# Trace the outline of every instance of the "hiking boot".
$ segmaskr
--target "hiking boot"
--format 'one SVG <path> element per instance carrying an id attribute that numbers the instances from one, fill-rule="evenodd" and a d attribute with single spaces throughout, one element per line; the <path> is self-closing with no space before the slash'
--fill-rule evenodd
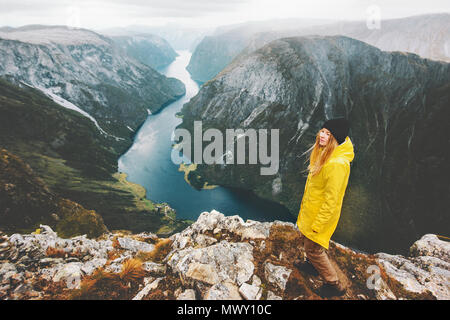
<path id="1" fill-rule="evenodd" d="M 313 277 L 319 276 L 319 273 L 309 261 L 310 260 L 302 261 L 300 259 L 296 259 L 298 260 L 295 260 L 294 265 L 300 272 L 305 273 L 311 276 L 315 276 Z"/>
<path id="2" fill-rule="evenodd" d="M 324 283 L 319 289 L 319 295 L 323 297 L 328 298 L 336 296 L 341 296 L 345 294 L 346 293 L 346 289 L 339 280 L 337 282 L 333 283 Z"/>

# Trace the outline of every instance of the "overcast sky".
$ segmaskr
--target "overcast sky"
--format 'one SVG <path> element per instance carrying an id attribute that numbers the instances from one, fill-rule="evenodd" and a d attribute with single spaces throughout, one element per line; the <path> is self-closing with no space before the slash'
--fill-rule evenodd
<path id="1" fill-rule="evenodd" d="M 340 0 L 218 0 L 96 0 L 0 0 L 0 26 L 11 26 L 15 27 L 28 24 L 67 25 L 79 27 L 98 29 L 113 27 L 121 27 L 131 25 L 163 25 L 169 22 L 173 22 L 193 26 L 207 26 L 211 27 L 248 21 L 296 17 L 354 20 L 365 20 L 375 11 L 379 12 L 381 19 L 388 19 L 428 13 L 450 12 L 450 0 L 444 0 Z"/>

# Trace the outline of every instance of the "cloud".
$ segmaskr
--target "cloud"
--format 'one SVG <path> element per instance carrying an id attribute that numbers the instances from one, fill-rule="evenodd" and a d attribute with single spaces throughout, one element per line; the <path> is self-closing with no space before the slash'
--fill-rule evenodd
<path id="1" fill-rule="evenodd" d="M 302 17 L 332 19 L 351 19 L 358 20 L 365 19 L 367 7 L 374 4 L 380 7 L 382 19 L 386 19 L 431 12 L 450 12 L 450 4 L 449 0 L 429 0 L 425 2 L 421 0 L 394 0 L 339 0 L 318 0 L 314 1 L 306 0 L 75 0 L 0 0 L 0 26 L 4 25 L 17 26 L 28 24 L 68 24 L 67 21 L 79 21 L 80 26 L 88 28 L 102 28 L 135 24 L 160 25 L 170 22 L 189 24 L 219 25 L 230 24 L 253 20 L 275 19 L 293 17 Z"/>
<path id="2" fill-rule="evenodd" d="M 243 5 L 248 2 L 252 2 L 254 0 L 229 0 L 225 1 L 207 0 L 133 0 L 129 1 L 117 0 L 99 0 L 95 1 L 87 0 L 79 0 L 75 1 L 65 0 L 45 0 L 41 1 L 33 0 L 22 0 L 20 1 L 0 0 L 1 14 L 18 13 L 24 15 L 33 15 L 37 12 L 52 12 L 65 10 L 69 7 L 80 7 L 86 12 L 92 12 L 100 8 L 110 11 L 117 9 L 123 10 L 122 13 L 132 12 L 138 15 L 146 15 L 150 17 L 176 17 L 180 16 L 191 17 L 201 16 L 214 13 L 223 12 L 231 12 L 237 10 Z"/>

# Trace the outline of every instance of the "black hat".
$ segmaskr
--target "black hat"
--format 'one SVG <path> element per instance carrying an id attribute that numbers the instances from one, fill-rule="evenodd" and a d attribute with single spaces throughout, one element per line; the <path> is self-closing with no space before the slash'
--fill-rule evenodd
<path id="1" fill-rule="evenodd" d="M 337 141 L 339 145 L 340 144 L 345 141 L 345 139 L 347 136 L 349 132 L 350 125 L 348 120 L 344 118 L 335 118 L 337 119 L 332 119 L 325 121 L 322 127 L 328 129 Z"/>

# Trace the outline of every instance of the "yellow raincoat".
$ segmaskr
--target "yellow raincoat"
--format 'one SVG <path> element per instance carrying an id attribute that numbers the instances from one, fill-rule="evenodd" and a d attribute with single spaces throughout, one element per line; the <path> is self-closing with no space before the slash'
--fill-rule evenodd
<path id="1" fill-rule="evenodd" d="M 337 146 L 321 170 L 316 176 L 312 177 L 311 173 L 308 175 L 297 221 L 297 225 L 301 233 L 308 238 L 313 241 L 328 249 L 329 245 L 329 241 L 337 226 L 340 215 L 342 204 L 350 173 L 350 163 L 354 158 L 353 145 L 348 135 L 345 140 L 341 145 Z"/>

